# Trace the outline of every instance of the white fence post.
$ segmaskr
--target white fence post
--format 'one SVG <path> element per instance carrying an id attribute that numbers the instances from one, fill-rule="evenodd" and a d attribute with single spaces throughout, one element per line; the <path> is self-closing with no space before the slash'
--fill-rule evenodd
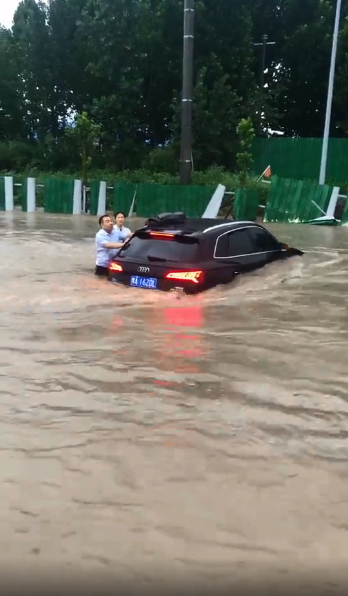
<path id="1" fill-rule="evenodd" d="M 14 196 L 13 177 L 11 176 L 5 176 L 4 178 L 5 194 L 5 211 L 13 211 L 14 209 Z"/>
<path id="2" fill-rule="evenodd" d="M 30 177 L 28 178 L 27 179 L 27 211 L 28 213 L 33 212 L 35 212 L 36 208 L 36 179 L 31 177 Z"/>
<path id="3" fill-rule="evenodd" d="M 207 206 L 201 218 L 217 218 L 223 199 L 226 189 L 226 187 L 220 184 L 219 184 L 216 189 Z"/>
<path id="4" fill-rule="evenodd" d="M 137 193 L 138 185 L 137 185 L 134 193 L 132 201 L 129 212 L 128 216 L 129 218 L 133 216 L 134 211 L 135 201 Z"/>
<path id="5" fill-rule="evenodd" d="M 81 215 L 81 201 L 82 185 L 82 181 L 80 180 L 74 180 L 74 184 L 73 203 L 73 215 Z"/>
<path id="6" fill-rule="evenodd" d="M 106 182 L 101 180 L 99 188 L 98 203 L 97 215 L 100 216 L 104 214 L 106 209 Z"/>

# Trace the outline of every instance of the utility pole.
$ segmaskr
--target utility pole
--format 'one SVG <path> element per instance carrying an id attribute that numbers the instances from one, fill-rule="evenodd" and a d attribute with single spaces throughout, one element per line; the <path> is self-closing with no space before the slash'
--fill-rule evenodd
<path id="1" fill-rule="evenodd" d="M 262 46 L 262 60 L 261 65 L 260 82 L 260 86 L 262 90 L 264 87 L 264 73 L 266 66 L 266 50 L 268 45 L 274 45 L 277 43 L 275 42 L 269 42 L 268 40 L 268 36 L 269 35 L 265 34 L 262 37 L 262 42 L 260 43 L 254 43 L 254 46 Z"/>
<path id="2" fill-rule="evenodd" d="M 337 50 L 341 7 L 341 0 L 337 0 L 335 21 L 334 28 L 332 47 L 330 68 L 326 111 L 322 150 L 321 163 L 320 167 L 319 184 L 324 185 L 326 178 L 326 172 L 328 148 L 330 128 L 332 110 L 332 106 L 334 82 Z"/>
<path id="3" fill-rule="evenodd" d="M 261 100 L 263 99 L 264 87 L 264 77 L 266 65 L 266 50 L 268 45 L 275 45 L 277 42 L 268 42 L 268 35 L 264 34 L 262 37 L 262 43 L 254 43 L 254 46 L 262 46 L 262 58 L 261 63 L 260 80 Z M 259 135 L 262 136 L 262 114 L 263 106 L 262 104 L 261 109 L 259 128 Z"/>
<path id="4" fill-rule="evenodd" d="M 180 184 L 187 185 L 191 183 L 192 165 L 192 114 L 193 92 L 193 60 L 194 38 L 194 20 L 195 8 L 194 4 L 195 0 L 184 0 L 184 21 L 183 44 L 183 64 L 182 89 L 181 135 L 180 170 Z"/>

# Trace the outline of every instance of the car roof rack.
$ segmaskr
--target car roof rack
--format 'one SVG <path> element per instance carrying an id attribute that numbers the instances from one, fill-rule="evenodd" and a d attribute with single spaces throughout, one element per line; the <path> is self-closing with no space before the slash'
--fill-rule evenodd
<path id="1" fill-rule="evenodd" d="M 148 218 L 144 224 L 149 228 L 154 228 L 158 229 L 164 227 L 162 228 L 166 228 L 169 226 L 181 226 L 185 225 L 186 221 L 186 216 L 184 212 L 175 212 L 173 213 L 162 213 L 155 217 Z"/>
<path id="2" fill-rule="evenodd" d="M 203 233 L 207 230 L 213 229 L 220 226 L 226 227 L 225 226 L 236 223 L 236 220 L 228 220 L 219 218 L 215 218 L 187 217 L 184 212 L 176 212 L 172 213 L 162 213 L 157 216 L 148 218 L 143 225 L 137 231 L 137 233 L 143 233 L 149 231 L 177 231 L 179 235 L 195 235 Z"/>

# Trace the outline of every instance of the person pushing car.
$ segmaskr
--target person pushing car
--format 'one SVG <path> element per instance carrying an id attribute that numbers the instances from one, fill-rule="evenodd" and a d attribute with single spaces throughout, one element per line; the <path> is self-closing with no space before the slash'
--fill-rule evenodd
<path id="1" fill-rule="evenodd" d="M 110 215 L 104 214 L 99 219 L 100 230 L 97 233 L 95 238 L 96 252 L 97 253 L 96 260 L 95 275 L 102 276 L 108 276 L 108 268 L 110 263 L 120 248 L 124 245 L 125 241 L 128 237 L 124 238 L 120 234 L 120 230 L 114 226 L 114 220 Z"/>

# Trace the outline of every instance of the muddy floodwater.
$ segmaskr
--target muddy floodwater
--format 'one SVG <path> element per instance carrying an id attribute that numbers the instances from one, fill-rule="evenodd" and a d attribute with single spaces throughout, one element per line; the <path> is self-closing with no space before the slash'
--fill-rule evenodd
<path id="1" fill-rule="evenodd" d="M 274 265 L 239 279 L 235 284 L 195 297 L 177 297 L 148 290 L 120 288 L 94 277 L 94 236 L 97 229 L 97 217 L 17 213 L 0 215 L 1 282 L 0 287 L 0 471 L 1 493 L 0 523 L 1 563 L 16 570 L 19 563 L 32 569 L 74 569 L 105 572 L 149 582 L 160 576 L 223 582 L 233 577 L 248 580 L 264 572 L 276 582 L 308 571 L 311 585 L 321 581 L 321 571 L 334 587 L 345 579 L 348 539 L 348 228 L 272 225 L 268 227 L 283 241 L 306 251 L 305 257 Z M 133 230 L 139 221 L 128 222 Z"/>

